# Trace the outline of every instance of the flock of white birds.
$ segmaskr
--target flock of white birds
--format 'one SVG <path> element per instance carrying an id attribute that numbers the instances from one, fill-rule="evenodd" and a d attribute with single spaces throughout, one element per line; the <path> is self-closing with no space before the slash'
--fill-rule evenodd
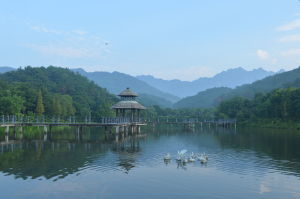
<path id="1" fill-rule="evenodd" d="M 208 159 L 208 156 L 204 153 L 200 154 L 196 154 L 192 152 L 189 154 L 188 154 L 186 149 L 184 149 L 177 152 L 177 154 L 176 161 L 184 163 L 193 162 L 199 160 L 202 164 L 207 163 Z M 170 161 L 172 158 L 170 154 L 171 153 L 167 153 L 164 157 L 165 162 L 166 161 Z"/>

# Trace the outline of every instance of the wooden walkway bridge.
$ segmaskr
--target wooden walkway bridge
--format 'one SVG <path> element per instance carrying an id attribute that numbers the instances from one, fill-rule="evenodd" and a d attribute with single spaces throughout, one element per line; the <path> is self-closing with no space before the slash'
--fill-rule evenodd
<path id="1" fill-rule="evenodd" d="M 46 119 L 43 117 L 30 118 L 28 117 L 22 118 L 18 118 L 13 116 L 11 117 L 2 117 L 2 122 L 0 122 L 0 127 L 4 127 L 6 128 L 5 132 L 9 132 L 10 127 L 14 129 L 15 132 L 18 127 L 22 130 L 22 127 L 34 126 L 39 127 L 43 127 L 45 132 L 52 129 L 50 127 L 58 126 L 62 126 L 77 127 L 79 131 L 83 127 L 105 127 L 105 129 L 110 129 L 115 128 L 117 133 L 123 131 L 140 132 L 140 126 L 148 125 L 144 120 L 138 119 L 132 120 L 131 118 L 111 117 L 103 117 L 97 120 L 93 121 L 89 118 L 82 121 L 75 120 L 74 118 L 70 117 L 69 120 L 51 119 Z"/>
<path id="2" fill-rule="evenodd" d="M 211 126 L 233 127 L 234 126 L 236 128 L 237 119 L 224 119 L 206 120 L 201 120 L 198 118 L 171 118 L 165 117 L 161 118 L 161 117 L 154 120 L 149 123 L 158 124 L 172 124 L 177 125 L 175 124 L 190 126 L 196 125 L 212 127 Z"/>
<path id="3" fill-rule="evenodd" d="M 228 128 L 232 127 L 236 128 L 236 119 L 229 119 L 207 120 L 201 120 L 198 118 L 179 118 L 159 117 L 154 120 L 150 120 L 136 119 L 120 117 L 104 117 L 97 119 L 92 120 L 90 117 L 86 117 L 80 120 L 74 117 L 70 117 L 67 119 L 62 120 L 59 118 L 46 118 L 42 116 L 38 117 L 30 117 L 2 116 L 2 122 L 0 117 L 0 127 L 4 127 L 7 134 L 12 127 L 15 132 L 18 127 L 22 131 L 23 127 L 34 126 L 39 127 L 43 127 L 44 132 L 51 131 L 51 128 L 57 126 L 62 126 L 77 127 L 78 131 L 82 131 L 82 127 L 104 127 L 108 131 L 112 132 L 113 127 L 116 133 L 123 132 L 140 133 L 140 127 L 148 124 L 152 124 L 181 125 L 188 128 L 193 128 L 197 125 L 210 127 L 213 126 L 220 126 Z"/>

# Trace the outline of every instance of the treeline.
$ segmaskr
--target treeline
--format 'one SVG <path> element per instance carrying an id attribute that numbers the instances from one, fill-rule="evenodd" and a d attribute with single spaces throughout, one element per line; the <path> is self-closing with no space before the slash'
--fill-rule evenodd
<path id="1" fill-rule="evenodd" d="M 256 94 L 254 99 L 250 100 L 242 97 L 237 97 L 221 102 L 217 109 L 216 115 L 220 118 L 236 118 L 240 121 L 254 121 L 258 119 L 270 119 L 286 121 L 299 121 L 300 117 L 300 88 L 286 88 L 284 89 L 278 89 L 266 94 Z"/>
<path id="2" fill-rule="evenodd" d="M 215 109 L 211 108 L 210 109 L 198 108 L 191 109 L 187 108 L 178 109 L 164 108 L 154 105 L 156 106 L 148 107 L 147 110 L 142 113 L 142 117 L 152 120 L 157 120 L 157 118 L 167 118 L 171 119 L 182 118 L 197 118 L 200 120 L 207 120 L 214 119 L 215 117 Z"/>
<path id="3" fill-rule="evenodd" d="M 23 69 L 19 69 L 15 71 L 5 73 L 0 75 L 0 115 L 32 115 L 61 116 L 74 116 L 81 117 L 90 116 L 95 118 L 103 116 L 108 116 L 113 114 L 112 110 L 110 109 L 111 105 L 117 101 L 116 97 L 108 93 L 107 90 L 100 87 L 86 78 L 67 69 L 52 66 L 35 68 L 29 66 Z"/>

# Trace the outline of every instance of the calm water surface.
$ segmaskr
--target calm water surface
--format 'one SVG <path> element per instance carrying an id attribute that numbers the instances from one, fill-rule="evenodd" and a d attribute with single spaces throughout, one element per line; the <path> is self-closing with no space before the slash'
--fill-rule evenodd
<path id="1" fill-rule="evenodd" d="M 0 182 L 1 198 L 28 198 L 32 199 L 81 198 L 152 198 L 257 198 L 300 198 L 300 133 L 283 130 L 248 129 L 229 130 L 219 129 L 200 129 L 193 131 L 185 131 L 179 127 L 161 127 L 156 129 L 144 130 L 142 135 L 138 137 L 125 137 L 105 136 L 101 129 L 86 129 L 79 136 L 74 129 L 68 129 L 50 133 L 46 135 L 29 131 L 15 135 L 11 134 L 8 141 L 1 133 L 0 170 Z M 168 164 L 163 161 L 163 156 L 168 152 L 174 157 L 179 149 L 186 149 L 190 152 L 205 152 L 210 156 L 207 164 L 202 165 L 198 162 L 178 165 L 175 159 Z"/>

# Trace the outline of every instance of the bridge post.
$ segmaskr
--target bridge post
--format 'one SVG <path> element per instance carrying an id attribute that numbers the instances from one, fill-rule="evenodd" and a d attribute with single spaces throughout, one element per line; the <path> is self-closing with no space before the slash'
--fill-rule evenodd
<path id="1" fill-rule="evenodd" d="M 140 126 L 137 126 L 137 133 L 140 134 Z"/>
<path id="2" fill-rule="evenodd" d="M 124 125 L 120 126 L 120 132 L 124 132 L 124 126 L 122 126 Z"/>
<path id="3" fill-rule="evenodd" d="M 14 129 L 14 138 L 15 140 L 17 136 L 16 129 L 17 127 L 15 125 L 13 131 Z"/>
<path id="4" fill-rule="evenodd" d="M 48 137 L 47 131 L 44 131 L 44 135 L 43 140 L 46 141 L 47 141 L 47 137 Z"/>
<path id="5" fill-rule="evenodd" d="M 125 128 L 125 135 L 128 136 L 128 126 L 123 127 Z"/>
<path id="6" fill-rule="evenodd" d="M 119 126 L 115 126 L 116 135 L 117 134 L 119 134 L 120 127 Z"/>
<path id="7" fill-rule="evenodd" d="M 43 129 L 45 134 L 46 133 L 47 133 L 48 130 L 46 124 Z"/>
<path id="8" fill-rule="evenodd" d="M 9 126 L 6 126 L 5 133 L 8 134 L 9 134 Z"/>
<path id="9" fill-rule="evenodd" d="M 77 130 L 77 140 L 80 140 L 80 127 L 78 125 Z"/>
<path id="10" fill-rule="evenodd" d="M 119 140 L 119 136 L 118 132 L 115 136 L 115 141 L 118 142 Z"/>

